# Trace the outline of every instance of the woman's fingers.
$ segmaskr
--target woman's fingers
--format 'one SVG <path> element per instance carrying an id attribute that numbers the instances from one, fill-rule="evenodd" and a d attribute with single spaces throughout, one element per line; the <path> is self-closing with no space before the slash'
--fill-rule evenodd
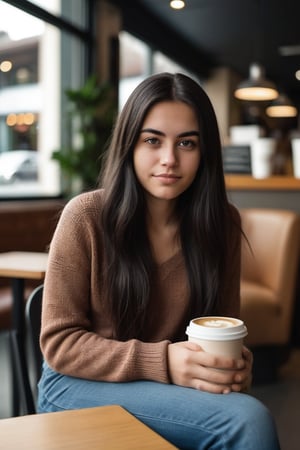
<path id="1" fill-rule="evenodd" d="M 246 364 L 245 360 L 243 358 L 236 360 L 232 358 L 228 357 L 221 356 L 215 355 L 202 351 L 197 353 L 195 356 L 195 362 L 203 366 L 216 369 L 227 370 L 241 370 L 245 368 Z"/>
<path id="2" fill-rule="evenodd" d="M 240 389 L 244 376 L 240 375 L 236 381 L 237 374 L 245 368 L 245 360 L 235 360 L 231 358 L 226 358 L 213 355 L 204 352 L 199 345 L 187 341 L 169 345 L 168 354 L 170 380 L 175 384 L 215 393 L 226 393 L 232 390 L 231 386 L 237 382 L 236 390 Z"/>
<path id="3" fill-rule="evenodd" d="M 193 379 L 192 386 L 190 386 L 197 390 L 218 394 L 227 394 L 231 392 L 231 386 L 216 384 L 200 379 Z"/>

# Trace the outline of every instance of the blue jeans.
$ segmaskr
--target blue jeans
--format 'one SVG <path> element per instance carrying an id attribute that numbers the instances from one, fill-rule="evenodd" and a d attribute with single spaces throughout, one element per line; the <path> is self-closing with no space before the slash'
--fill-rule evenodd
<path id="1" fill-rule="evenodd" d="M 224 395 L 207 393 L 188 388 L 149 381 L 138 381 L 123 383 L 114 383 L 93 381 L 62 375 L 52 370 L 44 363 L 43 373 L 39 385 L 38 413 L 117 404 L 122 406 L 141 421 L 179 448 L 183 449 L 254 450 L 276 450 L 280 448 L 274 423 L 268 411 L 259 401 L 247 394 L 232 393 Z"/>

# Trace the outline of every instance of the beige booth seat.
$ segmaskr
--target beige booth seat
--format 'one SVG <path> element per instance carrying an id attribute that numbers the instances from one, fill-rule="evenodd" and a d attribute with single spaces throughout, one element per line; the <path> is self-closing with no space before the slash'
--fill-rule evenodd
<path id="1" fill-rule="evenodd" d="M 240 209 L 243 230 L 249 242 L 244 239 L 242 246 L 241 302 L 241 317 L 245 321 L 249 333 L 245 343 L 252 348 L 265 348 L 271 354 L 270 349 L 278 349 L 288 345 L 290 341 L 295 305 L 295 292 L 300 250 L 300 217 L 294 212 L 285 210 L 267 209 Z"/>

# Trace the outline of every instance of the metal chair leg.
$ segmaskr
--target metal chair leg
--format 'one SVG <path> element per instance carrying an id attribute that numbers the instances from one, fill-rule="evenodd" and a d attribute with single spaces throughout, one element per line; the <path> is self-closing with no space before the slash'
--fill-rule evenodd
<path id="1" fill-rule="evenodd" d="M 28 370 L 27 365 L 24 354 L 21 349 L 23 344 L 21 341 L 17 331 L 13 329 L 10 332 L 10 339 L 13 362 L 15 370 L 15 375 L 16 379 L 13 381 L 17 383 L 17 390 L 19 394 L 20 402 L 23 407 L 25 414 L 35 414 L 36 410 L 29 378 Z"/>

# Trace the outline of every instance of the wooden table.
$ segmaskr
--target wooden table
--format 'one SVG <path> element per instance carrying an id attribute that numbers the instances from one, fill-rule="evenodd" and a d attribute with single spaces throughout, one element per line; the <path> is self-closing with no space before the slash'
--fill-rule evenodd
<path id="1" fill-rule="evenodd" d="M 155 450 L 171 450 L 176 448 L 133 416 L 119 405 L 100 407 L 32 415 L 0 420 L 0 448 L 7 450 L 65 450 L 69 449 L 76 450 Z"/>
<path id="2" fill-rule="evenodd" d="M 48 253 L 32 252 L 20 252 L 14 251 L 12 252 L 0 253 L 0 277 L 7 277 L 12 279 L 13 303 L 13 326 L 22 336 L 24 331 L 24 280 L 27 279 L 43 280 L 45 275 L 48 257 Z"/>
<path id="3" fill-rule="evenodd" d="M 24 312 L 24 291 L 25 279 L 43 280 L 45 275 L 47 265 L 48 255 L 47 253 L 34 252 L 22 252 L 14 251 L 12 252 L 0 253 L 0 276 L 11 278 L 12 284 L 13 307 L 12 314 L 13 329 L 15 330 L 20 350 L 21 363 L 26 367 L 26 362 L 24 344 L 25 329 Z M 17 415 L 19 412 L 19 400 L 17 392 L 15 368 L 13 368 L 13 416 Z"/>
<path id="4" fill-rule="evenodd" d="M 40 252 L 9 251 L 11 252 L 0 253 L 0 276 L 7 277 L 11 277 L 27 279 L 36 279 L 38 280 L 43 278 L 45 274 L 47 265 L 48 257 L 48 253 Z"/>

